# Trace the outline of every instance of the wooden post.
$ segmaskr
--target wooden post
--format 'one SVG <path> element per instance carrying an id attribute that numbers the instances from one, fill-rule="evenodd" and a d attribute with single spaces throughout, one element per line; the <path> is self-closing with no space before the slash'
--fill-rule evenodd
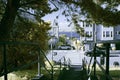
<path id="1" fill-rule="evenodd" d="M 96 79 L 96 44 L 95 42 L 94 49 L 94 79 Z"/>
<path id="2" fill-rule="evenodd" d="M 109 54 L 110 54 L 109 50 L 110 48 L 110 44 L 108 43 L 106 43 L 106 74 L 109 75 Z M 106 75 L 106 80 L 108 80 L 107 76 Z"/>
<path id="3" fill-rule="evenodd" d="M 4 66 L 4 80 L 7 80 L 7 64 L 6 51 L 6 44 L 4 44 L 3 47 L 3 58 L 4 64 L 3 62 Z"/>

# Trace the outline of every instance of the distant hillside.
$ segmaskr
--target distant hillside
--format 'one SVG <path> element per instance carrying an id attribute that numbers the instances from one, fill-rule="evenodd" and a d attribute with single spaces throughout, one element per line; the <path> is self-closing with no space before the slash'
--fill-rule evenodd
<path id="1" fill-rule="evenodd" d="M 67 37 L 71 37 L 80 38 L 80 35 L 78 33 L 74 32 L 59 32 L 59 35 L 65 34 Z"/>

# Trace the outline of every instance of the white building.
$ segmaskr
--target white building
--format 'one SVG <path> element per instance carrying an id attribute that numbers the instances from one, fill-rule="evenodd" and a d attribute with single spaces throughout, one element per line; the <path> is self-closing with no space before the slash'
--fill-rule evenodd
<path id="1" fill-rule="evenodd" d="M 84 22 L 81 26 L 83 26 L 84 30 L 87 35 L 92 36 L 90 37 L 86 37 L 82 38 L 83 40 L 87 42 L 84 46 L 85 48 L 85 50 L 89 50 L 93 48 L 93 44 L 96 40 L 96 43 L 98 41 L 102 41 L 111 40 L 118 39 L 119 38 L 120 40 L 120 27 L 113 27 L 109 26 L 111 27 L 106 27 L 102 25 L 90 24 L 89 22 L 89 24 Z M 116 44 L 111 44 L 112 47 L 116 46 L 114 45 Z"/>
<path id="2" fill-rule="evenodd" d="M 94 29 L 93 26 L 95 25 L 83 22 L 81 25 L 81 27 L 85 28 L 84 29 L 84 33 L 85 33 L 84 37 L 81 38 L 81 40 L 85 42 L 90 42 L 86 44 L 84 44 L 84 50 L 90 50 L 92 48 L 93 44 L 92 41 L 93 43 L 94 38 L 93 33 L 94 35 L 93 30 Z M 91 37 L 86 37 L 89 36 Z"/>
<path id="3" fill-rule="evenodd" d="M 120 40 L 120 25 L 119 25 L 115 27 L 114 28 L 114 40 Z"/>
<path id="4" fill-rule="evenodd" d="M 112 27 L 105 27 L 102 25 L 97 25 L 96 28 L 97 37 L 96 35 L 97 39 L 97 41 L 101 40 L 99 41 L 103 40 L 101 41 L 108 40 L 113 40 L 114 38 L 114 28 Z"/>

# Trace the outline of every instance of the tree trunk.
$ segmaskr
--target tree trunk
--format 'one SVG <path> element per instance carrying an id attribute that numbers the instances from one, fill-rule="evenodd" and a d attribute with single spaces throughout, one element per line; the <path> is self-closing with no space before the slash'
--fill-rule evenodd
<path id="1" fill-rule="evenodd" d="M 17 15 L 17 11 L 19 7 L 20 1 L 21 0 L 7 0 L 7 5 L 6 6 L 5 13 L 3 15 L 0 26 L 0 41 L 8 41 L 10 37 L 10 31 L 14 23 L 16 15 Z"/>

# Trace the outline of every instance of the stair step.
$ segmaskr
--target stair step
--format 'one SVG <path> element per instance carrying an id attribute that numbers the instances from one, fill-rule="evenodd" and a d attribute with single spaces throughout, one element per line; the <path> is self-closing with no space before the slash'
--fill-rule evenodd
<path id="1" fill-rule="evenodd" d="M 76 71 L 82 71 L 83 70 L 83 66 L 81 65 L 71 65 L 70 68 L 75 70 Z"/>
<path id="2" fill-rule="evenodd" d="M 72 68 L 68 70 L 64 70 L 62 74 L 61 73 L 61 77 L 57 80 L 86 80 L 86 76 L 87 77 L 84 70 L 79 71 L 75 71 L 77 70 Z"/>

